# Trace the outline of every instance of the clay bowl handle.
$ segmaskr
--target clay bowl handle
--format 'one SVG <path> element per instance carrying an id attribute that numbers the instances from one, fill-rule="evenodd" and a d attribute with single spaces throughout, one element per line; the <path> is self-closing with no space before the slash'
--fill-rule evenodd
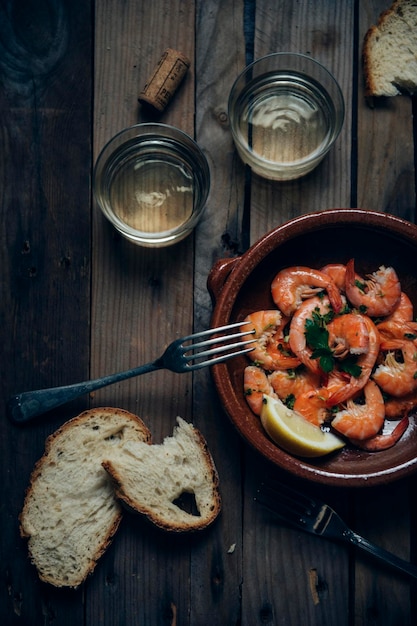
<path id="1" fill-rule="evenodd" d="M 227 279 L 235 266 L 240 261 L 240 257 L 234 257 L 236 258 L 219 259 L 213 266 L 208 276 L 207 283 L 207 287 L 211 297 L 213 306 L 215 304 L 225 284 Z"/>

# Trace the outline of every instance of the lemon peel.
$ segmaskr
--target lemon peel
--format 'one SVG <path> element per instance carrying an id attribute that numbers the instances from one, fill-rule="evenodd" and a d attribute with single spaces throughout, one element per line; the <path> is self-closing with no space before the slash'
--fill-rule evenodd
<path id="1" fill-rule="evenodd" d="M 310 423 L 300 414 L 290 409 L 280 400 L 264 395 L 263 400 L 263 405 L 260 418 L 264 429 L 274 442 L 291 454 L 309 458 L 324 456 L 345 446 L 345 440 L 329 432 L 324 432 L 321 428 Z"/>

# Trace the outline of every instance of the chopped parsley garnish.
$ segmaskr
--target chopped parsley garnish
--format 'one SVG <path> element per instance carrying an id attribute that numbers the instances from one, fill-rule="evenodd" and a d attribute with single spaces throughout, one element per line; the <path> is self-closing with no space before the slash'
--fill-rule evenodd
<path id="1" fill-rule="evenodd" d="M 334 313 L 333 310 L 329 310 L 327 313 L 323 314 L 322 315 L 317 307 L 312 313 L 312 318 L 315 323 L 320 326 L 326 325 L 332 321 L 334 317 Z"/>
<path id="2" fill-rule="evenodd" d="M 352 356 L 347 356 L 340 364 L 340 369 L 346 373 L 356 378 L 357 378 L 361 375 L 362 369 L 357 363 L 356 357 Z"/>
<path id="3" fill-rule="evenodd" d="M 280 342 L 277 346 L 278 351 L 284 356 L 290 356 L 290 353 L 288 349 L 281 343 Z"/>
<path id="4" fill-rule="evenodd" d="M 320 314 L 313 312 L 313 319 L 307 319 L 305 325 L 305 334 L 307 343 L 311 346 L 312 350 L 311 359 L 319 359 L 320 366 L 325 373 L 328 373 L 332 371 L 334 367 L 334 359 L 332 351 L 328 344 L 329 334 L 323 318 Z"/>
<path id="5" fill-rule="evenodd" d="M 355 280 L 355 285 L 362 293 L 366 293 L 366 283 L 360 281 L 356 279 Z"/>
<path id="6" fill-rule="evenodd" d="M 319 359 L 320 366 L 324 373 L 329 373 L 333 371 L 335 364 L 335 360 L 332 349 L 329 346 L 329 333 L 326 327 L 327 323 L 332 320 L 334 316 L 333 312 L 322 315 L 317 311 L 313 311 L 312 319 L 307 319 L 305 325 L 305 335 L 307 343 L 312 349 L 311 359 Z M 361 373 L 362 369 L 356 362 L 356 357 L 349 356 L 340 362 L 339 366 L 341 370 L 354 377 L 359 377 Z"/>
<path id="7" fill-rule="evenodd" d="M 290 409 L 292 410 L 294 407 L 295 402 L 295 398 L 294 394 L 289 394 L 284 400 L 284 404 Z"/>

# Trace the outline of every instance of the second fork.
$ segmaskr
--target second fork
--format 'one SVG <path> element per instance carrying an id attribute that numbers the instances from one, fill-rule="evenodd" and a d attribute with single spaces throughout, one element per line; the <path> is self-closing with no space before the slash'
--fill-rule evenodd
<path id="1" fill-rule="evenodd" d="M 269 483 L 262 483 L 257 492 L 256 500 L 282 520 L 297 528 L 309 533 L 331 539 L 345 542 L 366 551 L 385 563 L 410 576 L 417 579 L 417 567 L 369 541 L 351 530 L 338 514 L 328 505 L 318 499 L 294 489 L 277 481 L 269 481 Z"/>

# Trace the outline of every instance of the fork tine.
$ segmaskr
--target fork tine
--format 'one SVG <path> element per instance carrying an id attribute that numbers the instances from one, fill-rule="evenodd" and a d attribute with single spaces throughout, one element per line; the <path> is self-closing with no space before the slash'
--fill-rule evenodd
<path id="1" fill-rule="evenodd" d="M 207 330 L 182 338 L 178 342 L 179 347 L 183 349 L 182 357 L 186 362 L 185 367 L 189 370 L 194 370 L 225 361 L 233 357 L 245 354 L 253 350 L 254 339 L 242 340 L 246 337 L 253 334 L 254 331 L 250 330 L 208 338 L 196 343 L 191 343 L 187 347 L 184 343 L 216 334 L 223 333 L 228 330 L 239 328 L 249 322 L 238 322 L 227 325 Z M 238 342 L 232 341 L 236 339 L 241 339 Z"/>
<path id="2" fill-rule="evenodd" d="M 224 342 L 230 341 L 237 338 L 243 338 L 254 333 L 251 331 L 243 331 L 243 332 L 220 336 L 209 339 L 196 343 L 192 343 L 188 346 L 183 346 L 184 350 L 184 354 L 191 351 L 217 344 Z M 232 345 L 228 343 L 224 343 L 222 348 L 226 348 Z M 255 342 L 255 339 L 252 339 L 251 342 Z M 241 345 L 241 342 L 235 345 Z"/>
<path id="3" fill-rule="evenodd" d="M 230 350 L 234 350 L 236 348 L 241 348 L 246 345 L 252 344 L 254 340 L 248 340 L 246 341 L 240 341 L 235 343 L 222 345 L 208 350 L 202 351 L 196 354 L 184 354 L 184 358 L 188 361 L 192 361 L 204 357 L 208 357 L 218 354 L 227 352 L 228 354 Z M 234 356 L 238 352 L 233 352 Z M 254 348 L 250 348 L 251 351 Z"/>
<path id="4" fill-rule="evenodd" d="M 204 360 L 198 363 L 192 364 L 188 363 L 184 366 L 190 371 L 199 369 L 208 366 L 214 365 L 218 363 L 224 362 L 231 358 L 245 354 L 252 351 L 254 347 L 249 347 L 244 349 L 226 353 L 214 358 Z M 252 340 L 247 342 L 240 342 L 236 345 L 241 346 L 247 343 L 252 343 Z M 202 353 L 199 355 L 193 355 L 192 359 L 198 358 Z M 213 351 L 207 351 L 207 353 L 211 353 Z M 189 356 L 184 358 L 190 358 Z"/>
<path id="5" fill-rule="evenodd" d="M 273 484 L 262 483 L 259 488 L 255 499 L 266 508 L 277 515 L 299 525 L 304 523 L 302 516 L 310 516 L 314 515 L 315 502 L 306 495 L 288 486 L 281 483 L 274 482 Z"/>
<path id="6" fill-rule="evenodd" d="M 215 328 L 208 329 L 203 331 L 186 336 L 182 338 L 182 343 L 189 340 L 193 340 L 211 335 L 218 333 L 224 332 L 240 327 L 251 322 L 241 321 L 243 322 L 237 322 Z"/>
<path id="7" fill-rule="evenodd" d="M 281 482 L 276 479 L 271 479 L 269 478 L 267 483 L 266 481 L 261 484 L 260 488 L 264 487 L 271 490 L 271 494 L 272 493 L 276 494 L 276 496 L 280 495 L 285 496 L 290 499 L 297 503 L 303 503 L 305 507 L 312 508 L 314 504 L 314 499 L 305 493 L 300 491 L 293 487 L 288 485 Z"/>
<path id="8" fill-rule="evenodd" d="M 265 509 L 272 513 L 275 517 L 286 523 L 291 525 L 302 526 L 303 522 L 302 518 L 293 511 L 293 510 L 286 507 L 284 503 L 280 502 L 280 508 L 272 507 L 269 503 L 258 500 L 262 505 Z"/>

